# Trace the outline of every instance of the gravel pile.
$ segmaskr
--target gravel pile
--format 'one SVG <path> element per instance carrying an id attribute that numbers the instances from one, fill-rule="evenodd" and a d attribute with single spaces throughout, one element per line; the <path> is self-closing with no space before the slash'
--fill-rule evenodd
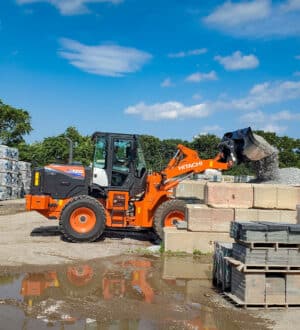
<path id="1" fill-rule="evenodd" d="M 258 161 L 254 162 L 253 163 L 253 167 L 255 171 L 258 181 L 263 181 L 278 180 L 279 176 L 279 166 L 278 153 L 279 152 L 275 151 L 271 155 Z"/>
<path id="2" fill-rule="evenodd" d="M 252 182 L 272 184 L 276 184 L 295 185 L 295 186 L 300 185 L 300 168 L 279 168 L 278 152 L 274 147 L 274 152 L 269 156 L 264 158 L 259 161 L 256 161 L 252 163 L 254 169 L 256 174 L 257 179 Z"/>
<path id="3" fill-rule="evenodd" d="M 300 169 L 298 168 L 283 168 L 278 170 L 278 177 L 273 180 L 270 180 L 265 183 L 276 184 L 282 184 L 291 185 L 300 186 Z"/>

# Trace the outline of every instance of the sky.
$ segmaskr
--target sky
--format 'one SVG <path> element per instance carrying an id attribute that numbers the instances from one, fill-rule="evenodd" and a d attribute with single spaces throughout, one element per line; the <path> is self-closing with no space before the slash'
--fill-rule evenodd
<path id="1" fill-rule="evenodd" d="M 68 126 L 75 126 L 83 135 L 91 135 L 94 131 L 146 134 L 157 136 L 162 139 L 179 138 L 191 141 L 195 135 L 211 133 L 221 136 L 226 132 L 250 126 L 254 129 L 260 129 L 300 139 L 300 0 L 273 1 L 269 0 L 233 1 L 171 0 L 0 0 L 0 99 L 5 103 L 30 112 L 33 131 L 25 140 L 30 143 L 63 133 Z"/>

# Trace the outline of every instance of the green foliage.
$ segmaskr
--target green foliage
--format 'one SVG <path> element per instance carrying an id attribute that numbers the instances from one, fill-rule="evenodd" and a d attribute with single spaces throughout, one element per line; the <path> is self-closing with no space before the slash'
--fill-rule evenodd
<path id="1" fill-rule="evenodd" d="M 221 141 L 221 139 L 215 135 L 211 134 L 206 134 L 208 135 L 199 135 L 191 142 L 190 147 L 198 151 L 199 155 L 202 159 L 206 159 L 215 158 L 219 151 L 218 149 L 218 145 Z"/>
<path id="2" fill-rule="evenodd" d="M 153 136 L 147 135 L 141 135 L 141 139 L 140 140 L 148 170 L 157 171 L 159 171 L 162 167 L 162 162 L 161 145 L 161 141 L 157 138 Z"/>
<path id="3" fill-rule="evenodd" d="M 261 131 L 253 132 L 263 137 L 265 140 L 278 149 L 279 153 L 279 168 L 292 167 L 296 167 L 300 168 L 300 139 L 296 139 L 286 136 L 278 136 L 274 133 L 267 132 Z"/>
<path id="4" fill-rule="evenodd" d="M 30 133 L 32 129 L 30 122 L 30 116 L 28 112 L 24 110 L 15 108 L 5 104 L 0 100 L 0 142 L 3 144 L 14 147 L 23 142 L 24 142 L 23 136 Z"/>
<path id="5" fill-rule="evenodd" d="M 65 138 L 67 137 L 71 139 L 73 143 L 73 162 L 81 163 L 84 165 L 88 165 L 92 162 L 93 154 L 93 144 L 89 136 L 81 136 L 75 127 L 68 127 L 64 133 L 58 136 L 48 137 L 41 142 L 37 142 L 29 145 L 22 143 L 18 146 L 21 160 L 32 162 L 36 166 L 43 166 L 50 163 L 60 163 L 64 164 L 68 162 L 69 156 L 69 141 Z"/>

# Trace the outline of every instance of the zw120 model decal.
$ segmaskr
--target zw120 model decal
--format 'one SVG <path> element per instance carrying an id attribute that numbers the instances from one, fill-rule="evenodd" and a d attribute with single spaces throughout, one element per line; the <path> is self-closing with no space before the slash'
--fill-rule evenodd
<path id="1" fill-rule="evenodd" d="M 58 165 L 52 164 L 44 168 L 48 171 L 61 172 L 62 172 L 73 177 L 80 178 L 84 178 L 85 176 L 85 172 L 84 167 L 80 166 L 61 165 Z"/>

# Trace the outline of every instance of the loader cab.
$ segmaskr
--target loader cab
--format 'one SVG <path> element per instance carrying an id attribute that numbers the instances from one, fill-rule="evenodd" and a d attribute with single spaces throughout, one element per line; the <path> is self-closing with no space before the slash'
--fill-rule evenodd
<path id="1" fill-rule="evenodd" d="M 121 190 L 129 192 L 130 197 L 133 197 L 144 192 L 146 185 L 147 171 L 142 149 L 137 135 L 95 132 L 92 137 L 95 147 L 93 165 L 93 183 L 107 190 Z"/>

